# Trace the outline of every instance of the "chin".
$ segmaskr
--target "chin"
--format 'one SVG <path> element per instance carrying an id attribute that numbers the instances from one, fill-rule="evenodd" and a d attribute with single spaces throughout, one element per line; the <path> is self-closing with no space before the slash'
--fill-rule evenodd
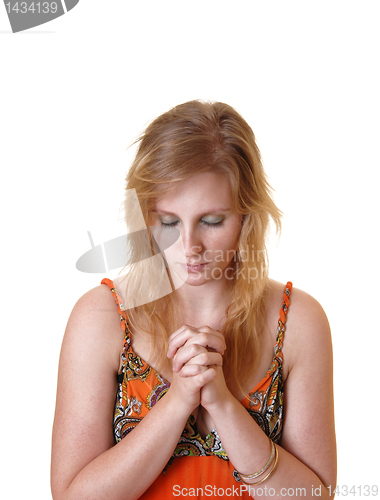
<path id="1" fill-rule="evenodd" d="M 205 278 L 205 277 L 192 278 L 190 275 L 184 283 L 190 286 L 200 286 L 205 284 L 209 282 L 210 280 Z"/>
<path id="2" fill-rule="evenodd" d="M 182 284 L 183 285 L 185 284 L 191 286 L 200 286 L 210 281 L 210 279 L 206 277 L 203 273 L 188 273 L 183 271 L 183 269 L 173 269 L 172 272 L 172 278 L 173 276 L 173 270 L 175 274 L 178 281 L 179 280 Z"/>

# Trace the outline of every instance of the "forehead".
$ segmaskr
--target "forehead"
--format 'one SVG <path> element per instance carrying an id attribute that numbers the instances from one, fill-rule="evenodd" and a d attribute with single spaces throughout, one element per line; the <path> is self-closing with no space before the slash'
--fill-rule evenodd
<path id="1" fill-rule="evenodd" d="M 233 208 L 233 198 L 230 183 L 226 176 L 218 172 L 205 172 L 193 176 L 188 180 L 180 183 L 157 200 L 155 210 L 175 212 L 175 210 L 195 211 L 204 212 L 211 211 L 215 212 Z"/>

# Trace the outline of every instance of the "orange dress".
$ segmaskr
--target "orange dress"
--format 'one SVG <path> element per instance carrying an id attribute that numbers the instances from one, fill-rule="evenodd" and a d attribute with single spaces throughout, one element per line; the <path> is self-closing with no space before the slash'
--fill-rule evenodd
<path id="1" fill-rule="evenodd" d="M 190 414 L 177 446 L 163 471 L 140 498 L 145 499 L 167 499 L 179 496 L 220 498 L 234 496 L 241 498 L 251 498 L 240 480 L 223 447 L 216 430 L 212 430 L 204 439 L 198 433 L 194 416 Z M 117 303 L 124 337 L 124 347 L 121 354 L 122 367 L 118 377 L 118 388 L 115 405 L 113 425 L 115 444 L 133 430 L 147 413 L 168 390 L 170 385 L 160 374 L 133 351 L 127 317 L 120 294 L 114 286 L 112 281 L 106 278 L 101 283 L 109 287 Z M 288 282 L 285 288 L 278 326 L 273 360 L 265 376 L 245 397 L 241 403 L 252 417 L 273 442 L 278 443 L 281 437 L 283 421 L 283 382 L 282 371 L 283 361 L 282 348 L 285 328 L 286 314 L 288 309 L 292 283 Z"/>

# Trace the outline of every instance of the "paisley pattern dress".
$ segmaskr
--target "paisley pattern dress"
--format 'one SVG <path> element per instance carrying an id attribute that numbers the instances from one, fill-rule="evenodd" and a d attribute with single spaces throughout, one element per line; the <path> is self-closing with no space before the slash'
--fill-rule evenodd
<path id="1" fill-rule="evenodd" d="M 156 480 L 140 498 L 158 499 L 163 498 L 170 498 L 178 491 L 176 487 L 198 490 L 203 487 L 233 488 L 241 484 L 236 471 L 230 462 L 215 428 L 203 439 L 197 430 L 195 417 L 191 414 L 170 460 Z M 117 305 L 124 337 L 124 345 L 121 355 L 121 368 L 117 378 L 118 387 L 114 411 L 113 427 L 115 444 L 128 435 L 169 389 L 170 385 L 160 374 L 133 351 L 127 315 L 119 292 L 115 287 L 112 281 L 106 278 L 100 283 L 108 286 L 114 297 Z M 283 361 L 282 347 L 284 338 L 286 315 L 288 309 L 292 283 L 288 282 L 285 287 L 278 325 L 273 358 L 265 377 L 245 396 L 241 403 L 252 417 L 273 442 L 278 443 L 281 437 L 283 422 L 283 377 L 282 373 Z M 251 498 L 247 493 L 241 492 L 240 498 Z M 202 496 L 208 491 L 203 489 Z"/>

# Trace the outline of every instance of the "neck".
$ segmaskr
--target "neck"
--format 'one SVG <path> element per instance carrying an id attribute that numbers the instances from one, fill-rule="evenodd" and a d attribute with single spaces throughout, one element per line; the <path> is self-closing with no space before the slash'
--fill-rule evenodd
<path id="1" fill-rule="evenodd" d="M 195 327 L 206 325 L 212 328 L 220 330 L 225 316 L 225 310 L 228 304 L 229 289 L 227 284 L 220 282 L 214 280 L 199 286 L 191 286 L 186 283 L 175 291 L 183 307 L 183 320 L 184 324 L 188 324 Z"/>

